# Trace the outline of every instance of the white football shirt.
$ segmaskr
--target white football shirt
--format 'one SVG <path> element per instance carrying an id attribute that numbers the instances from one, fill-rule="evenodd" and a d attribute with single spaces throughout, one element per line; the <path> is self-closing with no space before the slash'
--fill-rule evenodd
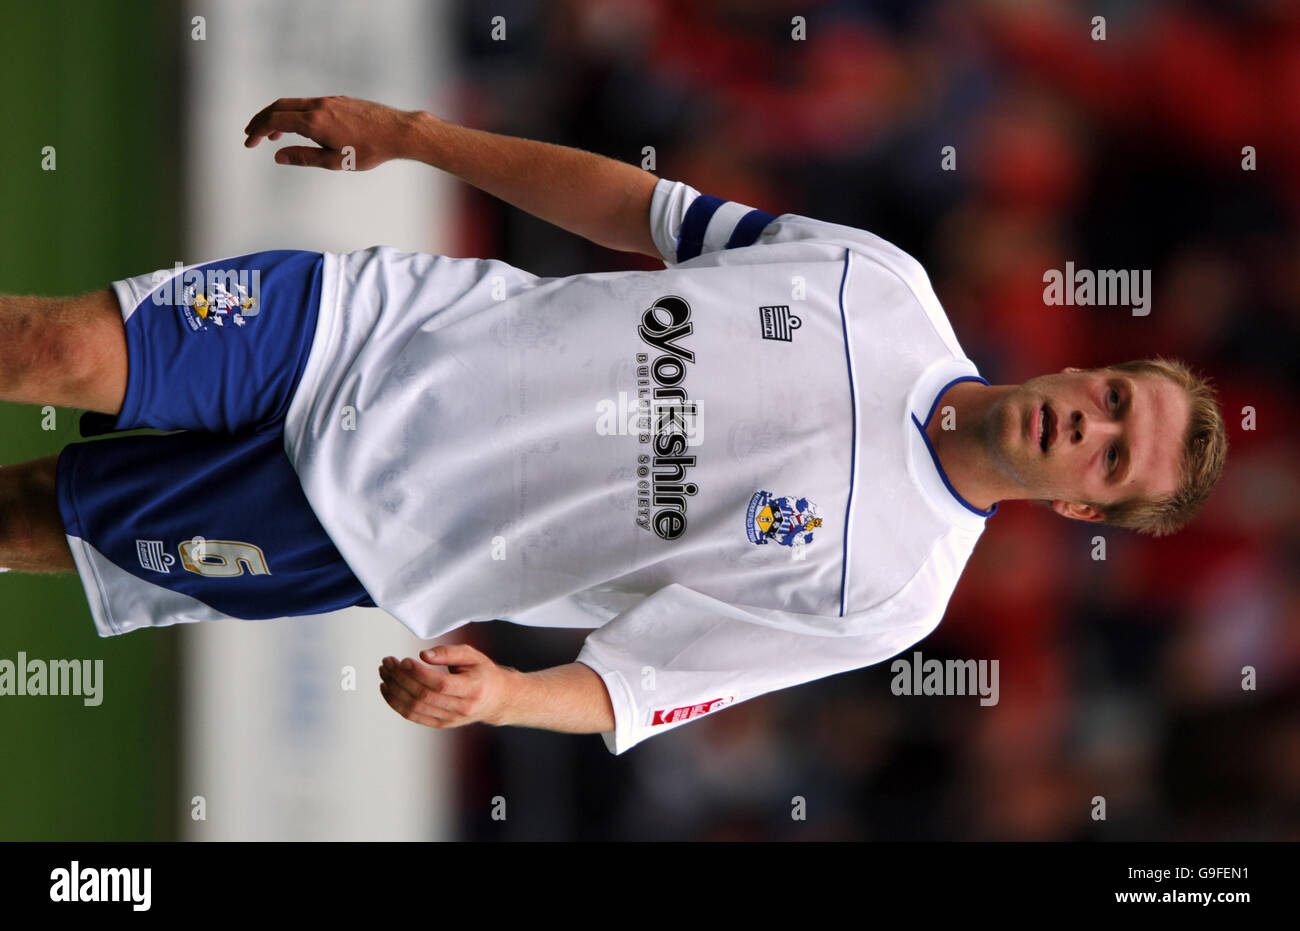
<path id="1" fill-rule="evenodd" d="M 734 702 L 887 659 L 922 639 L 937 625 L 988 515 L 958 498 L 940 469 L 922 429 L 943 389 L 955 380 L 975 378 L 919 262 L 870 232 L 787 214 L 775 217 L 664 179 L 654 189 L 650 220 L 666 269 L 542 278 L 499 261 L 404 253 L 387 246 L 325 257 L 319 325 L 285 428 L 285 449 L 322 524 L 374 601 L 423 638 L 433 638 L 474 620 L 503 619 L 527 625 L 593 628 L 577 658 L 600 674 L 611 696 L 617 727 L 602 736 L 613 753 Z"/>

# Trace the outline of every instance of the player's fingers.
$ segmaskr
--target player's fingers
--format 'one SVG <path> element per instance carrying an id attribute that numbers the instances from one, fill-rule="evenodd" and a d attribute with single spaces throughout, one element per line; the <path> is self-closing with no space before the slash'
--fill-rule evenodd
<path id="1" fill-rule="evenodd" d="M 408 675 L 398 675 L 402 671 L 395 667 L 386 668 L 382 665 L 379 670 L 381 679 L 392 688 L 404 693 L 410 700 L 414 701 L 418 684 Z"/>
<path id="2" fill-rule="evenodd" d="M 388 669 L 417 700 L 431 700 L 434 695 L 443 696 L 453 699 L 467 698 L 466 689 L 471 686 L 462 677 L 429 668 L 406 658 L 402 663 Z"/>
<path id="3" fill-rule="evenodd" d="M 278 164 L 336 169 L 341 168 L 341 154 L 338 150 L 309 146 L 289 146 L 279 149 L 275 154 L 275 160 Z"/>
<path id="4" fill-rule="evenodd" d="M 256 121 L 263 119 L 273 112 L 279 110 L 295 110 L 299 111 L 313 108 L 320 103 L 320 98 L 280 98 L 260 110 L 251 118 L 244 131 L 248 134 Z"/>
<path id="5" fill-rule="evenodd" d="M 244 146 L 252 148 L 263 137 L 273 132 L 292 132 L 312 139 L 312 130 L 322 118 L 315 109 L 302 111 L 272 111 L 254 118 L 245 131 L 248 135 Z"/>
<path id="6" fill-rule="evenodd" d="M 451 677 L 446 674 L 437 674 L 424 680 L 418 678 L 410 671 L 395 667 L 385 668 L 381 665 L 380 672 L 381 679 L 402 690 L 417 704 L 429 704 L 448 711 L 460 712 L 464 710 L 463 703 L 465 696 L 457 694 L 460 690 L 459 684 L 451 684 Z"/>
<path id="7" fill-rule="evenodd" d="M 388 687 L 389 692 L 401 700 L 411 704 L 417 703 L 420 699 L 423 686 L 407 674 L 403 674 L 399 668 L 386 668 L 381 665 L 379 671 L 382 682 Z"/>
<path id="8" fill-rule="evenodd" d="M 380 674 L 386 685 L 401 691 L 395 693 L 398 699 L 409 702 L 413 710 L 445 719 L 450 719 L 462 717 L 469 712 L 469 702 L 462 697 L 449 694 L 436 685 L 427 684 L 416 679 L 410 672 L 397 668 L 387 670 L 381 665 Z"/>
<path id="9" fill-rule="evenodd" d="M 408 695 L 405 699 L 390 686 L 382 683 L 380 688 L 382 697 L 391 708 L 404 718 L 416 723 L 435 728 L 445 727 L 448 723 L 445 719 L 417 710 L 411 702 Z"/>
<path id="10" fill-rule="evenodd" d="M 456 666 L 465 666 L 481 662 L 487 658 L 484 654 L 468 644 L 441 645 L 422 651 L 420 655 L 426 662 L 437 665 Z"/>

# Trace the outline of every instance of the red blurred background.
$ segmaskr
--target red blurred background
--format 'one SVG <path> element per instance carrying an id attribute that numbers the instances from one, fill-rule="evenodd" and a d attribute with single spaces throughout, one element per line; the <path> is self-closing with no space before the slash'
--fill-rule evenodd
<path id="1" fill-rule="evenodd" d="M 756 699 L 612 757 L 596 736 L 567 738 L 516 729 L 468 729 L 461 785 L 466 811 L 487 811 L 486 798 L 507 790 L 513 803 L 509 822 L 461 821 L 467 838 L 924 839 L 1300 839 L 1300 501 L 1296 351 L 1300 290 L 1300 6 L 1282 2 L 1105 4 L 1107 39 L 1091 38 L 1097 6 L 1068 2 L 676 2 L 672 0 L 570 0 L 504 6 L 513 41 L 490 42 L 473 2 L 461 3 L 456 120 L 479 128 L 573 145 L 635 163 L 653 145 L 658 175 L 777 214 L 792 212 L 864 228 L 895 242 L 923 262 L 966 352 L 995 385 L 1051 371 L 1159 354 L 1185 359 L 1219 386 L 1231 444 L 1227 473 L 1206 512 L 1186 531 L 1161 541 L 1109 529 L 1105 561 L 1092 559 L 1094 528 L 1059 519 L 1033 504 L 1005 504 L 990 522 L 938 630 L 919 645 L 926 656 L 999 659 L 1001 702 L 982 708 L 974 698 L 894 698 L 886 664 Z M 607 252 L 464 187 L 458 254 L 495 256 L 542 276 L 658 266 L 643 257 Z M 1153 285 L 1149 317 L 1114 308 L 1045 306 L 1042 274 L 1069 261 L 1082 268 L 1151 269 Z M 476 626 L 471 636 L 499 662 L 530 668 L 573 661 L 583 633 L 532 630 L 499 623 Z M 791 797 L 808 799 L 809 821 L 790 820 Z M 957 171 L 939 170 L 942 147 L 955 146 Z M 807 39 L 792 40 L 792 16 L 806 18 Z M 1258 168 L 1243 171 L 1243 146 L 1254 146 Z M 1242 689 L 1245 666 L 1257 670 L 1257 689 Z M 1106 798 L 1106 820 L 1092 819 L 1095 796 Z M 1246 407 L 1255 409 L 1255 430 L 1242 429 Z"/>

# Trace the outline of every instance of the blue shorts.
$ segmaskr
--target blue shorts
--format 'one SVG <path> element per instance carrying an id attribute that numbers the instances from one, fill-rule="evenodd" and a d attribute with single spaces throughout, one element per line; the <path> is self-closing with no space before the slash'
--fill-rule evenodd
<path id="1" fill-rule="evenodd" d="M 115 417 L 94 413 L 83 416 L 83 434 L 147 428 L 183 432 L 106 438 L 66 445 L 57 463 L 57 496 L 65 531 L 101 637 L 137 629 L 227 617 L 254 619 L 322 613 L 351 606 L 375 606 L 315 517 L 284 449 L 283 423 L 312 346 L 320 301 L 322 256 L 318 253 L 284 250 L 251 254 L 114 282 L 127 334 L 128 380 L 122 411 Z"/>

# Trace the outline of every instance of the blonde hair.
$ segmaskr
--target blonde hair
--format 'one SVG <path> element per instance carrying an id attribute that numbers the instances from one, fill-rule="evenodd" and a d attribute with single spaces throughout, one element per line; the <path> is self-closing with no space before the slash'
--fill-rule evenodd
<path id="1" fill-rule="evenodd" d="M 1092 504 L 1103 516 L 1101 522 L 1130 529 L 1156 537 L 1171 534 L 1183 528 L 1208 500 L 1223 471 L 1228 445 L 1225 424 L 1212 385 L 1181 361 L 1157 357 L 1131 361 L 1094 369 L 1157 375 L 1169 379 L 1186 392 L 1190 405 L 1190 413 L 1179 470 L 1179 484 L 1174 494 L 1152 497 L 1140 497 L 1109 504 Z"/>

